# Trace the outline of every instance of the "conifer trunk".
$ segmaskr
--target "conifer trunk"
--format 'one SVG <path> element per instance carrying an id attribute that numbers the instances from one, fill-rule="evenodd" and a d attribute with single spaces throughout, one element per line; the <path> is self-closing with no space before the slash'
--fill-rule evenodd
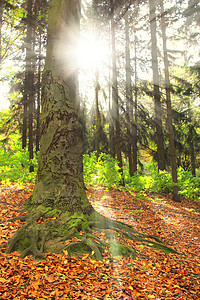
<path id="1" fill-rule="evenodd" d="M 111 30 L 112 50 L 112 117 L 114 128 L 114 145 L 117 157 L 119 168 L 119 172 L 121 173 L 122 179 L 122 184 L 124 184 L 123 175 L 122 161 L 121 146 L 121 135 L 120 120 L 119 113 L 118 92 L 117 72 L 116 57 L 116 53 L 115 32 L 114 11 L 114 5 L 113 0 L 111 2 Z"/>
<path id="2" fill-rule="evenodd" d="M 41 43 L 42 45 L 41 36 L 41 31 L 39 28 L 39 45 L 38 62 L 38 67 L 37 84 L 37 102 L 36 119 L 36 152 L 38 152 L 40 148 L 40 115 L 41 105 L 40 103 L 41 99 L 40 95 L 41 83 Z"/>
<path id="3" fill-rule="evenodd" d="M 159 84 L 158 60 L 157 53 L 157 47 L 156 26 L 156 19 L 155 6 L 156 4 L 154 0 L 149 0 L 150 21 L 151 41 L 152 66 L 153 74 L 153 93 L 155 109 L 155 119 L 156 135 L 157 153 L 158 169 L 160 170 L 164 170 L 165 168 L 165 160 L 164 145 L 164 141 L 162 123 L 162 111 L 160 95 Z"/>
<path id="4" fill-rule="evenodd" d="M 175 144 L 173 127 L 172 118 L 171 97 L 170 88 L 169 65 L 167 47 L 166 27 L 165 20 L 164 11 L 163 0 L 160 0 L 161 12 L 161 21 L 162 33 L 163 45 L 164 57 L 165 77 L 166 101 L 167 107 L 167 122 L 169 139 L 170 157 L 171 170 L 172 174 L 172 179 L 174 184 L 173 189 L 173 199 L 176 201 L 180 201 L 180 197 L 178 193 L 178 189 L 177 170 L 177 166 L 175 148 Z"/>
<path id="5" fill-rule="evenodd" d="M 100 149 L 101 131 L 101 116 L 99 108 L 99 88 L 100 90 L 99 81 L 99 74 L 98 70 L 96 70 L 95 77 L 95 149 L 97 152 L 97 157 L 100 153 Z"/>
<path id="6" fill-rule="evenodd" d="M 191 171 L 193 176 L 196 177 L 196 171 L 195 152 L 194 137 L 194 127 L 195 126 L 191 125 L 189 131 L 190 148 L 191 164 Z"/>
<path id="7" fill-rule="evenodd" d="M 125 19 L 125 38 L 126 42 L 125 44 L 126 64 L 126 115 L 127 137 L 127 141 L 129 168 L 129 173 L 132 177 L 134 173 L 133 168 L 133 164 L 132 145 L 132 141 L 133 139 L 131 131 L 131 122 L 133 118 L 133 108 L 132 101 L 133 103 L 132 95 L 132 91 L 131 72 L 130 51 L 130 45 L 128 16 L 128 12 L 127 12 L 124 19 Z"/>
<path id="8" fill-rule="evenodd" d="M 135 57 L 134 62 L 135 76 L 134 85 L 134 101 L 132 101 L 132 102 L 134 106 L 134 118 L 132 122 L 133 130 L 132 129 L 133 133 L 133 173 L 137 172 L 137 159 L 138 155 L 137 139 L 138 141 L 137 134 L 137 126 L 138 104 L 138 97 L 137 78 L 137 40 L 136 29 L 134 29 L 134 39 L 135 37 L 134 46 Z"/>

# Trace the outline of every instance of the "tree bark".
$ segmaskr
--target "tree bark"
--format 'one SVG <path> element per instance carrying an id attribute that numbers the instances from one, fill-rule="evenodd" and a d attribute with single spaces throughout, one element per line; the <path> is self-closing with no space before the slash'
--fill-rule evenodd
<path id="1" fill-rule="evenodd" d="M 112 9 L 111 16 L 111 31 L 112 51 L 112 118 L 114 126 L 114 132 L 115 130 L 114 137 L 114 144 L 118 162 L 119 167 L 119 171 L 122 177 L 122 185 L 124 185 L 123 172 L 122 164 L 121 145 L 121 135 L 120 122 L 119 113 L 118 92 L 117 72 L 116 59 L 116 54 L 115 33 L 114 12 L 114 5 L 112 1 L 111 4 Z"/>
<path id="2" fill-rule="evenodd" d="M 99 88 L 100 90 L 99 81 L 99 74 L 98 70 L 96 70 L 95 77 L 95 150 L 97 151 L 97 155 L 98 157 L 100 153 L 100 149 L 101 131 L 101 116 L 99 108 Z"/>
<path id="3" fill-rule="evenodd" d="M 35 28 L 36 22 L 35 15 L 33 18 L 33 10 L 34 2 L 33 0 L 29 0 L 28 7 L 28 11 L 27 18 L 29 23 L 30 29 L 29 44 L 27 49 L 28 53 L 29 64 L 28 77 L 28 142 L 29 158 L 30 162 L 32 160 L 34 156 L 33 145 L 33 117 L 35 106 L 35 102 L 34 95 L 35 97 L 34 84 L 34 74 L 35 60 L 34 56 L 35 40 Z M 30 172 L 34 172 L 34 168 L 33 165 L 30 165 L 30 169 L 29 167 Z"/>
<path id="4" fill-rule="evenodd" d="M 161 12 L 161 26 L 162 32 L 163 46 L 164 56 L 165 82 L 166 96 L 167 112 L 167 116 L 168 134 L 169 138 L 170 158 L 171 169 L 173 184 L 173 200 L 180 202 L 180 196 L 178 192 L 177 168 L 177 166 L 175 148 L 175 144 L 173 127 L 172 120 L 171 98 L 170 87 L 169 66 L 167 47 L 166 26 L 165 18 L 164 13 L 164 9 L 163 0 L 160 0 Z"/>
<path id="5" fill-rule="evenodd" d="M 191 164 L 191 171 L 193 176 L 196 177 L 196 164 L 195 153 L 194 138 L 194 126 L 192 125 L 190 125 L 189 133 L 190 147 Z"/>
<path id="6" fill-rule="evenodd" d="M 154 0 L 149 0 L 149 10 L 150 20 L 151 42 L 151 49 L 152 59 L 153 81 L 153 93 L 155 109 L 155 119 L 156 135 L 157 153 L 158 169 L 160 170 L 164 170 L 165 168 L 165 162 L 164 141 L 162 125 L 162 111 L 160 95 L 159 84 L 158 60 L 157 53 L 157 47 L 156 26 L 156 20 L 155 5 L 156 5 Z"/>
<path id="7" fill-rule="evenodd" d="M 25 47 L 26 51 L 25 66 L 25 73 L 24 86 L 23 97 L 22 101 L 24 109 L 23 112 L 23 118 L 22 139 L 22 149 L 25 149 L 27 145 L 27 133 L 29 127 L 29 132 L 30 132 L 32 131 L 31 125 L 32 123 L 31 116 L 32 118 L 31 110 L 33 109 L 31 108 L 32 102 L 31 104 L 32 98 L 32 92 L 33 86 L 32 82 L 33 78 L 32 69 L 32 18 L 33 0 L 28 0 L 27 5 L 27 19 L 26 40 Z M 31 148 L 31 144 L 29 141 L 29 148 Z M 29 152 L 30 156 L 33 154 Z M 30 133 L 29 134 L 29 138 L 30 137 Z"/>
<path id="8" fill-rule="evenodd" d="M 133 139 L 131 131 L 131 120 L 133 123 L 133 108 L 132 101 L 133 103 L 132 94 L 132 90 L 131 71 L 130 50 L 130 45 L 129 28 L 128 11 L 124 17 L 125 21 L 125 41 L 126 41 L 125 45 L 126 65 L 126 116 L 127 136 L 127 141 L 129 168 L 129 173 L 132 177 L 134 173 L 133 168 L 133 164 L 132 145 L 132 141 Z"/>
<path id="9" fill-rule="evenodd" d="M 134 29 L 134 36 L 135 40 L 134 43 L 135 53 L 134 66 L 135 70 L 134 91 L 134 103 L 132 100 L 134 107 L 134 118 L 132 122 L 133 130 L 132 129 L 133 135 L 133 173 L 136 173 L 137 171 L 137 159 L 138 155 L 137 139 L 138 141 L 137 134 L 137 126 L 138 104 L 138 97 L 137 78 L 137 40 L 136 29 Z"/>
<path id="10" fill-rule="evenodd" d="M 77 71 L 72 55 L 79 29 L 79 25 L 80 5 L 79 1 L 67 0 L 69 1 L 59 0 L 50 2 L 49 14 L 47 56 L 44 71 L 42 89 L 41 133 L 41 144 L 38 169 L 37 180 L 33 193 L 32 202 L 38 205 L 42 203 L 48 205 L 55 206 L 71 212 L 78 211 L 91 210 L 91 208 L 85 194 L 83 180 L 82 147 L 82 130 L 80 120 L 80 112 L 78 94 Z M 65 57 L 59 52 L 68 51 L 68 55 Z"/>
<path id="11" fill-rule="evenodd" d="M 38 152 L 40 148 L 40 119 L 41 101 L 41 95 L 40 91 L 41 87 L 41 47 L 42 43 L 41 38 L 41 29 L 39 29 L 39 45 L 38 62 L 38 66 L 37 83 L 37 102 L 36 119 L 36 152 Z"/>

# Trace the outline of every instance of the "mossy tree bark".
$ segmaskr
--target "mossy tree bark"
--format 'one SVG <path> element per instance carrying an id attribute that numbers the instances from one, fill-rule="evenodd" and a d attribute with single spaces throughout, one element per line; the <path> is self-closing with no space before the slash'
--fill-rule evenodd
<path id="1" fill-rule="evenodd" d="M 9 253 L 15 250 L 20 251 L 22 257 L 32 254 L 34 258 L 45 259 L 44 252 L 52 252 L 59 253 L 66 248 L 70 255 L 75 254 L 79 255 L 84 252 L 92 253 L 97 259 L 101 259 L 101 254 L 107 246 L 114 254 L 130 255 L 135 256 L 135 252 L 131 247 L 122 245 L 117 239 L 117 235 L 139 241 L 148 245 L 158 247 L 157 238 L 138 233 L 130 226 L 116 221 L 110 220 L 94 211 L 86 196 L 83 179 L 82 146 L 82 129 L 79 106 L 78 96 L 77 73 L 73 56 L 73 48 L 79 33 L 80 2 L 72 0 L 51 0 L 49 10 L 48 41 L 46 62 L 43 77 L 41 125 L 41 145 L 36 185 L 31 197 L 25 204 L 24 209 L 28 210 L 29 214 L 21 217 L 26 223 L 16 232 L 9 242 L 6 252 Z M 98 232 L 103 230 L 108 238 L 104 241 L 98 237 Z M 79 238 L 66 245 L 63 241 L 72 239 L 74 237 Z M 167 247 L 160 245 L 162 249 L 168 251 Z"/>
<path id="2" fill-rule="evenodd" d="M 49 15 L 47 56 L 43 75 L 42 98 L 42 110 L 40 119 L 41 125 L 41 146 L 36 185 L 30 202 L 34 205 L 49 205 L 53 208 L 57 208 L 71 212 L 77 211 L 81 212 L 85 211 L 92 211 L 87 199 L 83 187 L 82 147 L 82 137 L 81 122 L 78 98 L 78 94 L 77 71 L 73 54 L 75 50 L 79 29 L 80 2 L 71 0 L 67 1 L 60 0 L 58 1 L 50 1 Z"/>

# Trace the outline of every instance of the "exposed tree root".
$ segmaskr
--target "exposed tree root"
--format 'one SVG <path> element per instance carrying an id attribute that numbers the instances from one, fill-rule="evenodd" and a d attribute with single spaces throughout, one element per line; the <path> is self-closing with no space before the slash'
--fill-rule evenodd
<path id="1" fill-rule="evenodd" d="M 41 206 L 31 210 L 30 214 L 25 216 L 26 222 L 15 234 L 11 239 L 6 250 L 6 254 L 16 250 L 20 252 L 23 259 L 25 256 L 32 255 L 36 259 L 45 259 L 45 252 L 61 253 L 66 249 L 71 257 L 74 255 L 80 257 L 84 253 L 89 253 L 96 259 L 101 260 L 103 252 L 108 249 L 112 255 L 132 256 L 134 259 L 137 255 L 137 252 L 129 246 L 125 245 L 120 242 L 120 238 L 124 238 L 136 241 L 151 247 L 157 248 L 168 253 L 177 253 L 176 251 L 164 245 L 158 238 L 151 235 L 147 235 L 137 232 L 129 225 L 109 219 L 94 211 L 91 215 L 78 214 L 70 215 L 66 212 L 57 216 L 54 210 Z M 103 233 L 105 238 L 102 238 L 101 233 Z M 65 242 L 70 240 L 70 242 Z"/>

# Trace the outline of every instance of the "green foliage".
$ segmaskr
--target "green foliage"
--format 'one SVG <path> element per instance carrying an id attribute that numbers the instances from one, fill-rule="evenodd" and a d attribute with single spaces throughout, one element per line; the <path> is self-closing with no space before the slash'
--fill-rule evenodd
<path id="1" fill-rule="evenodd" d="M 102 184 L 103 185 L 108 187 L 108 188 L 112 186 L 118 186 L 120 185 L 121 175 L 119 172 L 119 167 L 117 161 L 118 160 L 113 159 L 110 155 L 103 153 L 100 154 L 98 158 L 97 159 L 97 154 L 96 152 L 92 152 L 89 156 L 87 153 L 84 157 L 83 161 L 84 167 L 84 178 L 86 182 L 91 184 L 92 185 Z"/>
<path id="2" fill-rule="evenodd" d="M 21 150 L 21 142 L 19 138 L 19 134 L 14 134 L 10 136 L 9 142 L 0 142 L 0 178 L 3 184 L 8 184 L 14 181 L 14 182 L 21 183 L 34 182 L 37 169 L 37 156 L 30 163 L 28 150 Z M 120 187 L 121 177 L 117 160 L 113 158 L 108 154 L 102 153 L 97 157 L 97 152 L 93 152 L 89 155 L 85 154 L 83 159 L 84 171 L 84 179 L 87 184 L 92 185 L 102 185 L 108 187 Z M 144 172 L 141 174 L 137 173 L 131 178 L 129 174 L 128 167 L 124 159 L 124 177 L 126 188 L 132 190 L 141 195 L 146 192 L 168 193 L 172 193 L 173 189 L 173 185 L 171 173 L 166 171 L 158 171 L 156 163 L 153 160 L 145 165 Z M 200 200 L 200 173 L 197 172 L 197 177 L 194 177 L 190 171 L 186 171 L 180 167 L 177 169 L 179 192 L 183 197 L 198 200 Z M 29 168 L 31 164 L 34 166 L 35 172 L 30 173 Z"/>
<path id="3" fill-rule="evenodd" d="M 186 198 L 194 199 L 196 200 L 200 200 L 200 173 L 197 172 L 197 177 L 194 177 L 190 171 L 185 171 L 183 168 L 179 167 L 178 170 L 178 175 L 179 189 L 179 193 Z"/>
<path id="4" fill-rule="evenodd" d="M 127 166 L 125 164 L 126 162 L 124 161 L 124 176 L 126 187 L 127 188 L 135 191 L 138 195 L 142 195 L 146 192 L 153 192 L 171 194 L 173 190 L 173 183 L 171 173 L 167 171 L 162 171 L 158 170 L 155 161 L 152 161 L 146 164 L 144 172 L 141 174 L 136 174 L 132 177 L 129 175 Z M 116 160 L 109 155 L 102 153 L 97 159 L 96 152 L 93 152 L 89 155 L 84 155 L 84 178 L 87 183 L 94 185 L 101 184 L 109 188 L 112 186 L 120 187 L 120 182 L 121 176 L 119 172 L 119 168 Z M 178 173 L 178 180 L 179 192 L 183 197 L 198 200 L 200 200 L 200 176 L 194 177 L 190 171 L 185 171 L 183 168 L 179 167 L 177 171 Z"/>
<path id="5" fill-rule="evenodd" d="M 10 183 L 8 182 L 12 181 L 20 183 L 34 182 L 35 176 L 35 172 L 29 173 L 29 169 L 30 165 L 33 165 L 36 172 L 37 166 L 37 158 L 36 156 L 33 160 L 29 161 L 29 154 L 28 150 L 22 149 L 21 148 L 21 142 L 18 134 L 13 134 L 12 136 L 11 134 L 9 141 L 3 142 L 0 143 L 0 180 L 5 183 Z"/>

